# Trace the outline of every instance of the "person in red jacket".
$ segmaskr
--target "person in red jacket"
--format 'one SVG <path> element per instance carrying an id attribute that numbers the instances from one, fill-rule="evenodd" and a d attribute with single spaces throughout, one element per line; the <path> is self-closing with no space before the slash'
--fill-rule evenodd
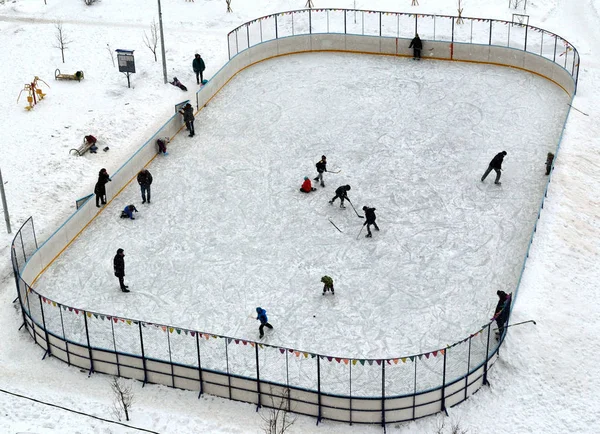
<path id="1" fill-rule="evenodd" d="M 316 191 L 316 188 L 312 187 L 311 181 L 310 181 L 309 177 L 304 176 L 304 181 L 301 188 L 300 187 L 300 191 L 305 193 L 309 193 L 312 191 Z"/>

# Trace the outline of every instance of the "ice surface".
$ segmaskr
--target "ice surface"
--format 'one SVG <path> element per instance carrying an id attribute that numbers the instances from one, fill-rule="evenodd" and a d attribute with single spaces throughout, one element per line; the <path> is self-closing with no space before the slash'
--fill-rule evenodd
<path id="1" fill-rule="evenodd" d="M 493 311 L 496 290 L 514 290 L 545 185 L 544 166 L 546 152 L 554 150 L 566 115 L 568 95 L 548 81 L 529 73 L 501 67 L 432 61 L 420 62 L 392 57 L 318 53 L 289 56 L 264 62 L 241 73 L 197 116 L 195 139 L 182 134 L 170 145 L 168 157 L 157 159 L 149 168 L 154 177 L 152 204 L 143 206 L 135 180 L 41 278 L 35 288 L 58 302 L 100 312 L 246 339 L 258 339 L 254 308 L 264 306 L 275 329 L 267 338 L 267 343 L 342 357 L 397 357 L 435 349 L 463 338 L 487 322 Z M 365 240 L 365 230 L 357 238 L 363 222 L 349 206 L 344 210 L 328 204 L 338 185 L 352 185 L 349 195 L 359 214 L 363 205 L 376 206 L 380 231 Z M 328 169 L 342 172 L 325 174 L 326 187 L 306 196 L 298 192 L 303 176 L 316 176 L 314 165 L 323 153 L 328 156 Z M 125 248 L 126 281 L 133 293 L 122 294 L 112 273 L 112 259 L 117 248 Z M 501 186 L 494 185 L 492 174 L 483 183 L 479 180 L 490 159 L 501 150 L 507 150 Z M 320 277 L 326 273 L 335 279 L 336 295 L 321 296 Z M 122 207 L 133 202 L 140 211 L 135 221 L 118 219 Z M 328 218 L 344 232 L 339 234 Z"/>

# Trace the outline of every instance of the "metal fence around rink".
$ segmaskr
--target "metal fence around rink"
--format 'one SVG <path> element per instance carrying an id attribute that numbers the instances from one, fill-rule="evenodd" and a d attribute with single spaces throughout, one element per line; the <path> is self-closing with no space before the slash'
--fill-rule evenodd
<path id="1" fill-rule="evenodd" d="M 364 359 L 353 356 L 329 356 L 299 349 L 279 347 L 237 338 L 124 318 L 65 305 L 43 296 L 30 287 L 27 269 L 40 256 L 33 221 L 30 217 L 17 232 L 11 247 L 11 256 L 24 325 L 36 343 L 45 350 L 44 357 L 51 356 L 92 373 L 96 372 L 136 379 L 145 383 L 161 384 L 270 407 L 282 407 L 296 413 L 343 422 L 384 424 L 411 420 L 439 412 L 466 399 L 486 383 L 489 370 L 497 358 L 504 336 L 495 340 L 495 323 L 489 323 L 460 341 L 446 347 L 420 354 L 377 359 Z"/>
<path id="2" fill-rule="evenodd" d="M 411 40 L 418 33 L 424 44 L 424 52 L 427 48 L 427 42 L 447 42 L 453 44 L 474 44 L 510 48 L 541 56 L 564 68 L 573 78 L 576 89 L 578 80 L 580 64 L 580 56 L 575 47 L 565 39 L 549 31 L 533 26 L 520 23 L 494 19 L 378 11 L 347 9 L 305 9 L 278 13 L 262 17 L 243 24 L 228 34 L 228 46 L 230 59 L 249 48 L 268 41 L 303 35 L 330 34 L 357 35 Z"/>

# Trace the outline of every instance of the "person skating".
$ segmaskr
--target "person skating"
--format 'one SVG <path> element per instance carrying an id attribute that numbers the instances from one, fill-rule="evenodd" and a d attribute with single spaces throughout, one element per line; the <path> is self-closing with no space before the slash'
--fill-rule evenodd
<path id="1" fill-rule="evenodd" d="M 546 166 L 546 175 L 549 175 L 551 171 L 552 165 L 554 158 L 554 154 L 549 152 L 547 155 Z"/>
<path id="2" fill-rule="evenodd" d="M 488 167 L 481 179 L 482 183 L 493 169 L 496 173 L 495 184 L 499 185 L 501 184 L 500 180 L 503 160 L 507 153 L 506 151 L 502 151 L 495 156 L 490 162 Z"/>
<path id="3" fill-rule="evenodd" d="M 273 326 L 268 322 L 268 318 L 265 310 L 260 307 L 257 307 L 256 310 L 257 314 L 257 318 L 255 319 L 259 320 L 261 324 L 260 324 L 259 328 L 260 338 L 263 338 L 264 334 L 264 327 L 266 327 L 273 330 Z"/>
<path id="4" fill-rule="evenodd" d="M 205 69 L 205 64 L 200 54 L 196 53 L 194 57 L 193 64 L 192 64 L 194 72 L 196 76 L 197 82 L 197 84 L 202 84 L 204 80 L 203 79 L 203 72 Z"/>
<path id="5" fill-rule="evenodd" d="M 300 191 L 305 193 L 309 193 L 312 191 L 316 191 L 316 188 L 312 187 L 312 186 L 311 182 L 309 178 L 305 176 L 304 179 L 304 181 L 300 189 Z"/>
<path id="6" fill-rule="evenodd" d="M 125 271 L 124 256 L 124 250 L 119 247 L 113 261 L 114 271 L 114 275 L 118 278 L 120 286 L 122 292 L 129 292 L 128 287 L 124 283 Z"/>
<path id="7" fill-rule="evenodd" d="M 194 126 L 194 116 L 192 104 L 188 103 L 182 108 L 179 113 L 183 115 L 184 121 L 186 125 L 187 130 L 190 132 L 189 137 L 193 137 L 195 135 Z"/>
<path id="8" fill-rule="evenodd" d="M 327 164 L 326 156 L 324 155 L 323 154 L 320 161 L 316 163 L 316 167 L 318 174 L 318 175 L 314 180 L 318 182 L 320 181 L 320 183 L 321 187 L 325 187 L 323 176 L 323 172 L 327 172 L 326 164 Z"/>
<path id="9" fill-rule="evenodd" d="M 412 40 L 409 46 L 409 48 L 413 48 L 413 59 L 421 59 L 422 42 L 418 34 L 418 32 L 415 37 Z"/>
<path id="10" fill-rule="evenodd" d="M 372 237 L 372 232 L 371 234 L 370 226 L 373 225 L 376 231 L 380 230 L 378 226 L 375 222 L 376 218 L 375 212 L 376 208 L 370 208 L 366 206 L 362 206 L 364 207 L 362 208 L 365 213 L 366 220 L 363 226 L 367 225 L 367 232 L 366 237 Z"/>
<path id="11" fill-rule="evenodd" d="M 333 279 L 329 276 L 326 275 L 321 278 L 321 282 L 325 285 L 323 287 L 323 291 L 322 295 L 325 295 L 328 290 L 331 291 L 332 295 L 334 295 L 334 284 Z"/>
<path id="12" fill-rule="evenodd" d="M 105 168 L 102 168 L 99 173 L 99 177 L 94 189 L 94 192 L 96 196 L 96 205 L 99 209 L 100 205 L 100 201 L 103 206 L 107 202 L 106 197 L 106 184 L 111 181 L 110 177 Z"/>
<path id="13" fill-rule="evenodd" d="M 340 208 L 345 208 L 344 204 L 344 200 L 348 200 L 350 202 L 349 197 L 348 199 L 347 192 L 351 189 L 350 185 L 345 185 L 337 188 L 335 192 L 336 196 L 332 198 L 328 203 L 333 204 L 336 199 L 340 198 L 341 203 L 340 204 Z"/>
<path id="14" fill-rule="evenodd" d="M 125 207 L 120 216 L 120 218 L 128 218 L 132 220 L 136 219 L 133 215 L 134 212 L 138 212 L 137 208 L 132 204 Z"/>
<path id="15" fill-rule="evenodd" d="M 151 173 L 146 169 L 142 169 L 137 176 L 137 181 L 140 186 L 141 190 L 142 204 L 147 203 L 145 202 L 151 203 L 151 186 L 153 179 Z"/>
<path id="16" fill-rule="evenodd" d="M 510 313 L 511 295 L 499 290 L 497 293 L 499 299 L 496 307 L 494 317 L 493 315 L 492 320 L 495 320 L 498 327 L 498 331 L 496 333 L 496 339 L 499 340 L 503 334 L 505 329 L 505 326 L 508 321 L 509 315 Z"/>

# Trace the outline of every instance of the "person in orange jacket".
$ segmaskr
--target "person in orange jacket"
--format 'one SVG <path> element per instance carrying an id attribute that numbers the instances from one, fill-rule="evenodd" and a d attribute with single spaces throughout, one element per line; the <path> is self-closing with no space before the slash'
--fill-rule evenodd
<path id="1" fill-rule="evenodd" d="M 300 191 L 305 193 L 309 193 L 312 191 L 316 191 L 317 189 L 313 187 L 309 178 L 309 177 L 304 176 L 304 181 L 301 188 L 300 187 Z"/>

